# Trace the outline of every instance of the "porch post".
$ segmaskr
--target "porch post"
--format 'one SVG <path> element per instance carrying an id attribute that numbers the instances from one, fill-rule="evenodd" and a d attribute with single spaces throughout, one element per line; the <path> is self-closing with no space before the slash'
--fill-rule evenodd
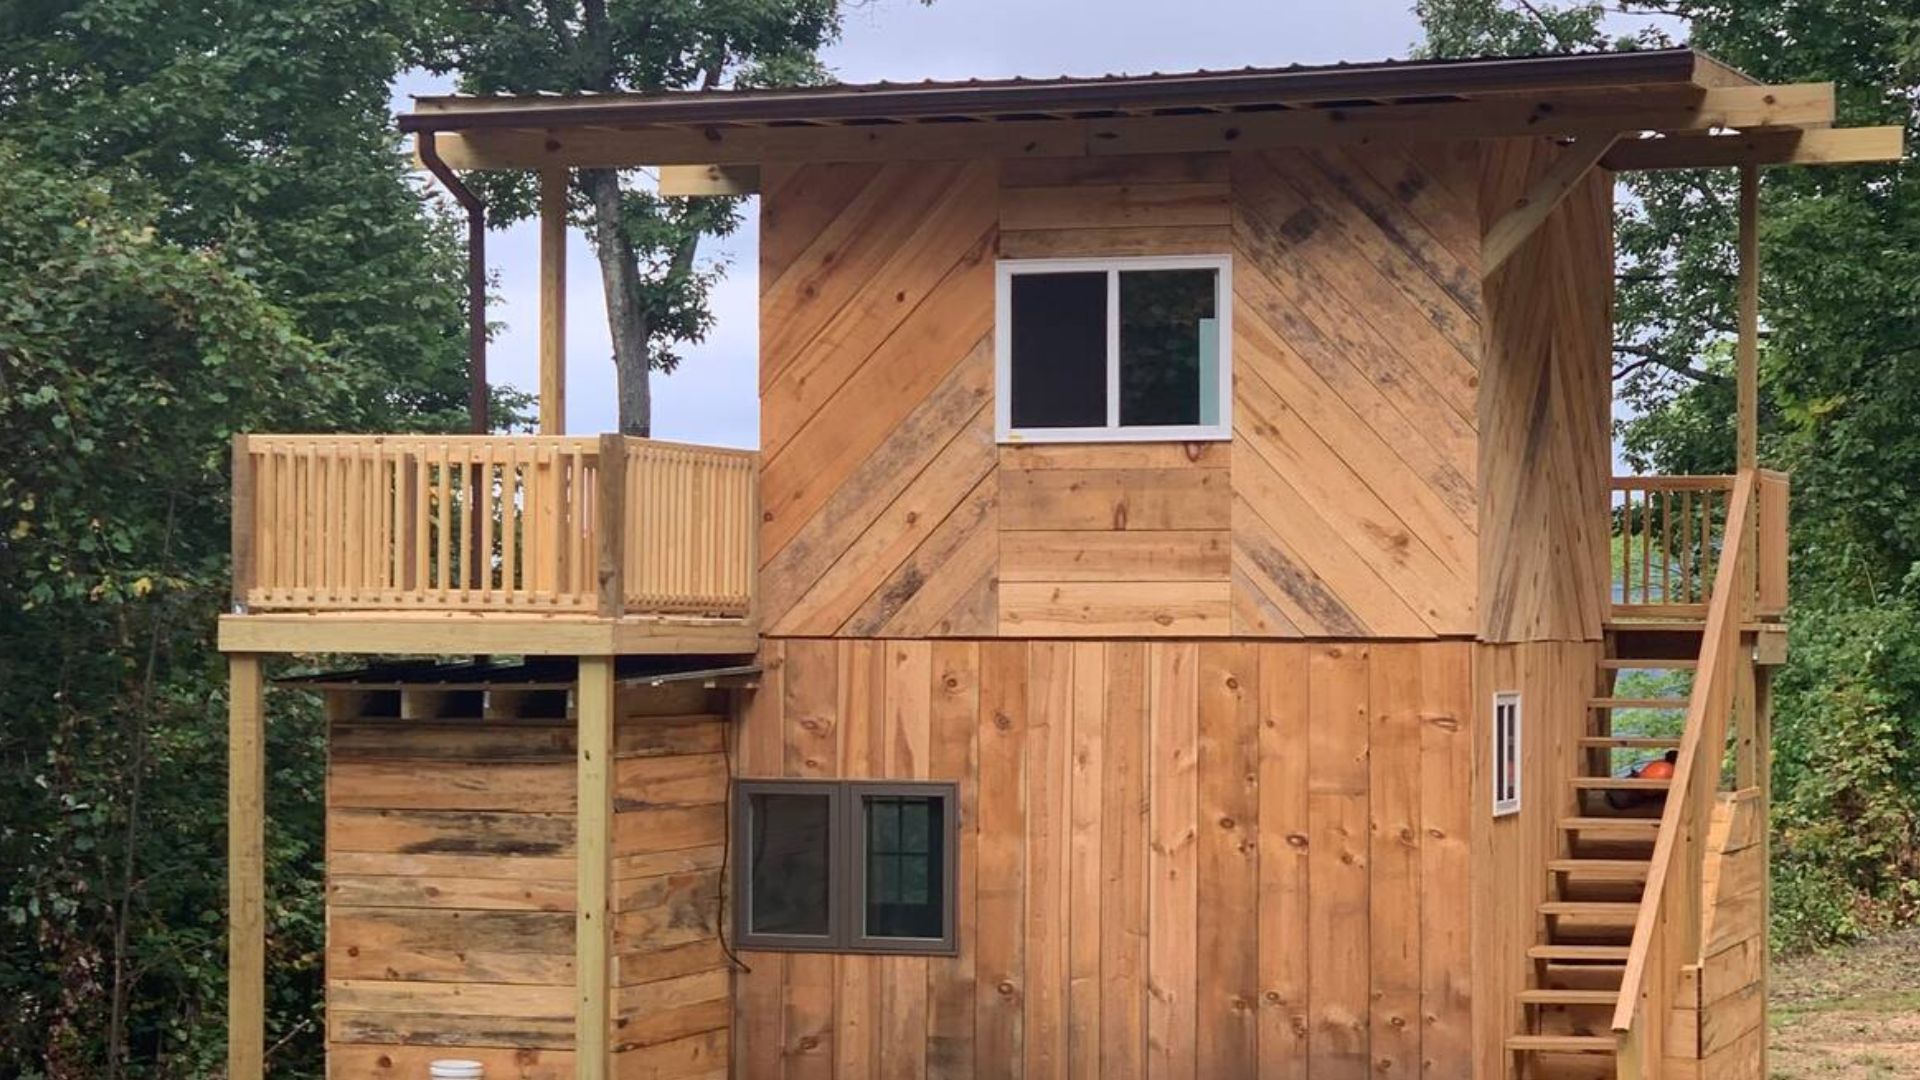
<path id="1" fill-rule="evenodd" d="M 545 436 L 565 433 L 566 216 L 569 172 L 564 168 L 547 168 L 540 172 L 540 233 L 539 432 Z"/>
<path id="2" fill-rule="evenodd" d="M 1757 227 L 1758 197 L 1758 166 L 1749 164 L 1740 166 L 1738 256 L 1738 334 L 1736 360 L 1737 366 L 1737 470 L 1747 470 L 1757 468 L 1757 353 L 1759 262 Z"/>
<path id="3" fill-rule="evenodd" d="M 610 891 L 611 837 L 613 812 L 612 783 L 615 713 L 614 657 L 584 655 L 578 659 L 577 709 L 576 974 L 576 1080 L 604 1080 L 611 1075 L 610 1036 L 610 957 L 612 941 Z"/>
<path id="4" fill-rule="evenodd" d="M 264 994 L 265 990 L 264 893 L 264 689 L 259 655 L 235 654 L 230 656 L 228 847 L 229 851 L 229 923 L 228 1080 L 261 1080 L 264 1066 Z"/>

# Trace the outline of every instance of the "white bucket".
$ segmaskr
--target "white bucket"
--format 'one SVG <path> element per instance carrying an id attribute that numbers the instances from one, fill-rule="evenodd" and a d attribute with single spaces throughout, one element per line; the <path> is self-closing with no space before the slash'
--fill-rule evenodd
<path id="1" fill-rule="evenodd" d="M 433 1080 L 484 1080 L 484 1068 L 482 1063 L 477 1061 L 456 1059 L 442 1059 L 429 1062 L 429 1077 Z"/>

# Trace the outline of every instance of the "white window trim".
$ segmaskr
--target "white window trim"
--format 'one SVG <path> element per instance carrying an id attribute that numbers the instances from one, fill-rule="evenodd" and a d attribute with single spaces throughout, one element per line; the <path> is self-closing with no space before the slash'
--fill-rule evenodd
<path id="1" fill-rule="evenodd" d="M 1522 782 L 1525 764 L 1522 734 L 1524 725 L 1523 720 L 1522 695 L 1519 691 L 1499 691 L 1494 694 L 1491 729 L 1492 751 L 1489 777 L 1492 787 L 1492 812 L 1495 818 L 1520 813 L 1522 798 Z M 1500 763 L 1502 759 L 1501 716 L 1503 707 L 1511 705 L 1511 735 L 1513 766 L 1511 798 L 1503 798 L 1500 788 Z"/>
<path id="2" fill-rule="evenodd" d="M 999 260 L 996 264 L 995 363 L 996 437 L 1000 443 L 1133 442 L 1170 441 L 1223 441 L 1232 438 L 1232 256 L 1224 255 L 1025 259 Z M 1123 271 L 1209 269 L 1217 272 L 1216 314 L 1219 342 L 1217 424 L 1120 427 L 1119 421 L 1119 273 Z M 1104 427 L 1013 428 L 1011 413 L 1011 284 L 1015 274 L 1105 272 L 1108 280 L 1106 380 L 1107 423 Z"/>

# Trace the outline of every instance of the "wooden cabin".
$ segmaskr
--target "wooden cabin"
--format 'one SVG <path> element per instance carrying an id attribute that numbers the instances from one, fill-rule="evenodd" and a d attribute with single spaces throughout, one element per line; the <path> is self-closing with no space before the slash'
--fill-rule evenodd
<path id="1" fill-rule="evenodd" d="M 235 445 L 235 605 L 219 631 L 233 665 L 233 1078 L 261 1076 L 261 659 L 278 652 L 369 654 L 367 668 L 308 683 L 329 705 L 327 1038 L 333 1078 L 420 1078 L 435 1057 L 480 1060 L 493 1080 L 707 1077 L 1732 1077 L 1764 1074 L 1768 671 L 1785 656 L 1787 478 L 1755 460 L 1759 168 L 1897 159 L 1899 129 L 1835 129 L 1831 84 L 1770 86 L 1687 50 L 1118 77 L 526 99 L 429 98 L 400 121 L 438 170 L 534 169 L 544 180 L 541 436 L 242 436 Z M 753 453 L 561 433 L 564 195 L 569 169 L 649 166 L 670 194 L 758 194 L 761 444 Z M 1739 172 L 1738 472 L 1723 476 L 1615 476 L 1610 442 L 1614 177 L 1626 171 L 1700 166 Z"/>

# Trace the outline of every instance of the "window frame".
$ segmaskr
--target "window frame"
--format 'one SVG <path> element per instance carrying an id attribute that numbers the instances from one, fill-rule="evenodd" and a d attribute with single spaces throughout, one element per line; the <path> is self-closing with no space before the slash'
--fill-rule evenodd
<path id="1" fill-rule="evenodd" d="M 995 291 L 995 439 L 1002 444 L 1042 443 L 1181 442 L 1224 441 L 1232 439 L 1232 405 L 1233 299 L 1231 254 L 1010 259 L 997 259 Z M 1121 426 L 1120 421 L 1120 273 L 1155 270 L 1212 270 L 1216 272 L 1216 320 L 1218 325 L 1217 422 L 1212 424 Z M 1095 272 L 1106 274 L 1106 424 L 1098 427 L 1014 428 L 1012 421 L 1012 286 L 1015 275 Z"/>
<path id="2" fill-rule="evenodd" d="M 958 785 L 952 781 L 740 778 L 733 782 L 728 842 L 733 846 L 732 928 L 736 947 L 755 951 L 925 955 L 954 955 L 957 951 L 956 921 L 959 825 Z M 862 801 L 869 795 L 939 799 L 942 804 L 941 902 L 942 936 L 935 938 L 871 936 L 864 933 L 866 832 Z M 828 800 L 828 933 L 824 935 L 769 934 L 751 929 L 752 881 L 750 847 L 753 796 L 761 794 L 800 794 L 825 796 Z"/>
<path id="3" fill-rule="evenodd" d="M 1492 786 L 1492 815 L 1497 818 L 1519 814 L 1522 806 L 1522 781 L 1524 773 L 1523 714 L 1522 692 L 1515 690 L 1495 691 L 1492 697 L 1490 782 Z M 1508 759 L 1506 741 L 1511 743 L 1511 775 L 1503 774 L 1502 766 Z M 1502 779 L 1510 780 L 1510 793 L 1504 790 Z M 1503 719 L 1503 713 L 1510 705 L 1510 722 Z"/>

